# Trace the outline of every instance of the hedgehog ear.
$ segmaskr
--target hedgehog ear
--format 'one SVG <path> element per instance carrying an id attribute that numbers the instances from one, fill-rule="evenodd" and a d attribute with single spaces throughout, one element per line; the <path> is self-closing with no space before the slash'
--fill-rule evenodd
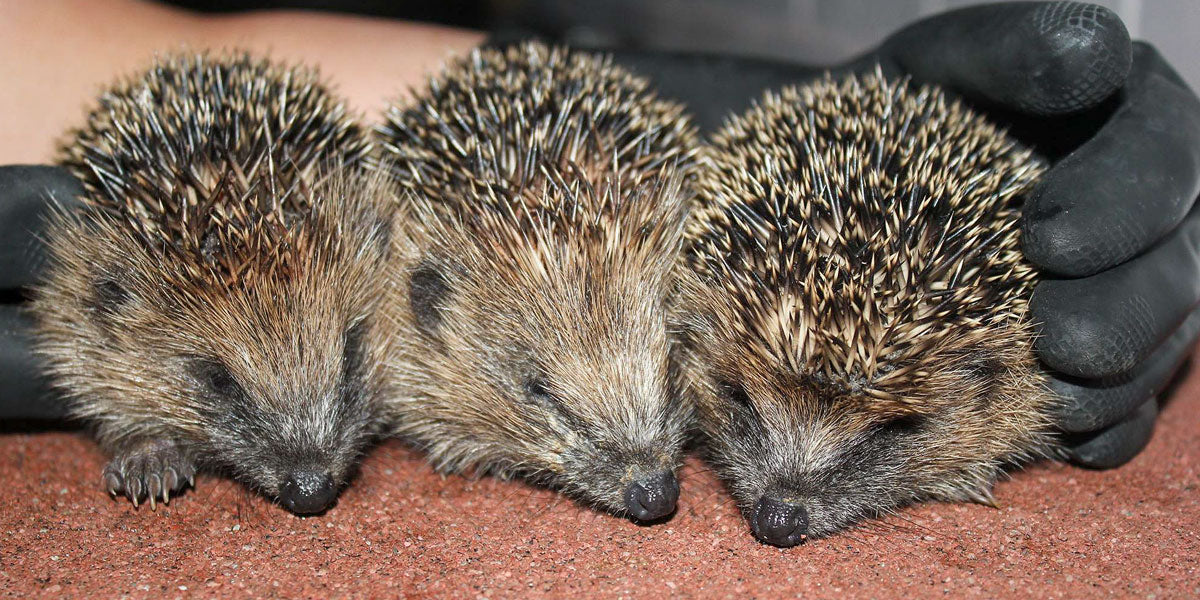
<path id="1" fill-rule="evenodd" d="M 391 242 L 393 235 L 393 220 L 390 214 L 381 214 L 376 217 L 372 238 L 373 243 L 382 256 L 389 257 L 391 253 Z"/>
<path id="2" fill-rule="evenodd" d="M 364 216 L 365 223 L 357 227 L 364 227 L 369 232 L 367 237 L 363 240 L 363 248 L 369 251 L 376 252 L 385 259 L 391 255 L 391 244 L 394 234 L 396 219 L 395 205 L 399 204 L 398 200 L 394 202 L 390 202 L 383 206 L 377 206 L 369 208 Z"/>
<path id="3" fill-rule="evenodd" d="M 131 299 L 131 295 L 124 281 L 127 278 L 116 272 L 109 272 L 100 275 L 93 281 L 91 293 L 85 301 L 86 305 L 99 320 L 105 321 L 121 312 Z"/>
<path id="4" fill-rule="evenodd" d="M 445 307 L 445 301 L 452 291 L 448 282 L 439 269 L 434 265 L 427 263 L 423 263 L 416 268 L 411 275 L 409 285 L 409 294 L 411 308 L 416 325 L 422 331 L 428 335 L 436 337 L 442 320 L 442 312 Z"/>

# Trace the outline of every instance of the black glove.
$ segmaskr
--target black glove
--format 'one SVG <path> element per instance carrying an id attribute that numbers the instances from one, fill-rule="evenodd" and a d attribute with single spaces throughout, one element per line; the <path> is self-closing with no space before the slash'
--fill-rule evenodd
<path id="1" fill-rule="evenodd" d="M 1059 278 L 1048 278 L 1036 288 L 1031 309 L 1043 332 L 1036 346 L 1044 362 L 1063 375 L 1054 378 L 1054 389 L 1066 399 L 1059 425 L 1076 436 L 1075 461 L 1100 468 L 1119 465 L 1137 453 L 1149 438 L 1158 404 L 1151 398 L 1168 383 L 1179 364 L 1190 354 L 1200 328 L 1200 213 L 1192 208 L 1200 189 L 1200 100 L 1151 46 L 1138 43 L 1133 47 L 1133 67 L 1115 105 L 1093 137 L 1056 165 L 1024 209 L 1023 244 L 1027 257 Z"/>
<path id="2" fill-rule="evenodd" d="M 1045 270 L 1046 278 L 1035 290 L 1031 311 L 1042 332 L 1036 348 L 1052 376 L 1052 387 L 1065 400 L 1057 419 L 1074 462 L 1089 467 L 1113 467 L 1132 459 L 1148 441 L 1157 412 L 1156 394 L 1166 385 L 1200 332 L 1200 256 L 1200 212 L 1187 216 L 1200 188 L 1200 102 L 1151 46 L 1133 43 L 1115 14 L 1095 5 L 1054 2 L 985 5 L 949 12 L 915 23 L 887 39 L 879 48 L 832 70 L 861 71 L 881 65 L 886 73 L 941 85 L 956 91 L 1055 163 L 1028 203 L 1023 220 L 1023 245 L 1029 259 Z M 617 61 L 652 79 L 662 95 L 686 102 L 703 130 L 716 129 L 729 114 L 743 111 L 767 89 L 775 89 L 823 74 L 825 69 L 760 60 L 691 55 L 617 51 Z"/>
<path id="3" fill-rule="evenodd" d="M 1157 412 L 1156 396 L 1191 350 L 1200 329 L 1200 313 L 1189 316 L 1200 299 L 1200 217 L 1187 218 L 1200 191 L 1200 101 L 1150 45 L 1130 44 L 1126 31 L 1115 15 L 1100 7 L 1072 2 L 984 6 L 948 13 L 911 26 L 888 40 L 880 50 L 903 72 L 956 89 L 1011 125 L 1013 133 L 1056 162 L 1024 207 L 1022 245 L 1028 258 L 1043 269 L 1046 278 L 1036 287 L 1031 304 L 1031 316 L 1042 328 L 1035 348 L 1052 375 L 1051 386 L 1064 400 L 1058 421 L 1076 463 L 1094 467 L 1115 467 L 1134 457 L 1148 441 Z"/>
<path id="4" fill-rule="evenodd" d="M 61 168 L 41 166 L 0 166 L 0 419 L 29 420 L 56 419 L 65 415 L 64 407 L 51 392 L 32 352 L 31 317 L 24 308 L 27 287 L 34 283 L 45 258 L 42 245 L 38 241 L 42 225 L 56 203 L 68 209 L 83 190 L 77 180 Z"/>

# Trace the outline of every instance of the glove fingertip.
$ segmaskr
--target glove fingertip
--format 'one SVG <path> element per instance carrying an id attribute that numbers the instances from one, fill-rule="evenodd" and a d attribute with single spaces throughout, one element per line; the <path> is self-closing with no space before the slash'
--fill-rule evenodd
<path id="1" fill-rule="evenodd" d="M 1122 263 L 1135 256 L 1147 245 L 1147 228 L 1115 204 L 1125 199 L 1116 195 L 1123 190 L 1097 189 L 1095 169 L 1087 167 L 1084 158 L 1070 157 L 1052 169 L 1030 193 L 1022 210 L 1020 238 L 1021 249 L 1026 258 L 1043 270 L 1062 276 L 1074 278 L 1090 276 Z M 1089 196 L 1085 201 L 1079 198 L 1084 194 Z"/>
<path id="2" fill-rule="evenodd" d="M 1027 93 L 1022 96 L 1018 108 L 1035 115 L 1060 115 L 1079 111 L 1095 105 L 1111 95 L 1125 83 L 1132 63 L 1132 44 L 1127 30 L 1118 16 L 1112 11 L 1099 5 L 1069 2 L 1044 3 L 1028 14 L 1028 43 L 1042 45 L 1039 63 L 1032 66 Z"/>
<path id="3" fill-rule="evenodd" d="M 1128 419 L 1098 433 L 1068 441 L 1067 455 L 1070 461 L 1078 466 L 1095 469 L 1109 469 L 1121 466 L 1130 461 L 1145 448 L 1151 438 L 1158 412 L 1157 400 L 1153 398 L 1146 402 Z"/>
<path id="4" fill-rule="evenodd" d="M 1089 432 L 1110 425 L 1124 417 L 1132 407 L 1126 406 L 1113 406 L 1114 402 L 1106 402 L 1099 390 L 1093 390 L 1084 383 L 1089 381 L 1076 378 L 1052 377 L 1049 384 L 1050 389 L 1060 399 L 1060 403 L 1054 407 L 1052 414 L 1056 427 L 1069 434 L 1079 434 Z M 1129 401 L 1135 403 L 1142 402 L 1144 398 Z M 1122 407 L 1127 411 L 1116 414 Z M 1090 391 L 1097 392 L 1092 394 L 1086 393 Z"/>
<path id="5" fill-rule="evenodd" d="M 1034 321 L 1039 324 L 1039 334 L 1035 342 L 1035 350 L 1043 362 L 1052 369 L 1070 376 L 1091 379 L 1113 376 L 1124 372 L 1135 366 L 1139 357 L 1130 350 L 1136 346 L 1113 330 L 1107 320 L 1095 312 L 1085 290 L 1081 290 L 1074 280 L 1048 280 L 1040 283 L 1035 289 L 1030 305 L 1030 313 Z"/>
<path id="6" fill-rule="evenodd" d="M 1041 184 L 1035 189 L 1026 202 L 1021 221 L 1020 244 L 1025 257 L 1043 270 L 1069 277 L 1079 277 L 1089 275 L 1107 266 L 1094 259 L 1100 254 L 1094 247 L 1096 235 L 1088 235 L 1076 224 L 1081 220 L 1073 217 L 1061 204 L 1054 176 L 1056 172 L 1051 172 Z M 1042 200 L 1048 197 L 1051 201 Z"/>

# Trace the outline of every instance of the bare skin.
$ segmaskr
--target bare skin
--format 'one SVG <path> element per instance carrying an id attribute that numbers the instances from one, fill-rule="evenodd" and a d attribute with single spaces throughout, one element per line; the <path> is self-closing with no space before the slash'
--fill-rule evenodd
<path id="1" fill-rule="evenodd" d="M 450 57 L 467 51 L 484 40 L 483 33 L 414 23 L 296 11 L 272 11 L 212 16 L 134 0 L 66 0 L 46 2 L 0 0 L 0 79 L 5 89 L 0 95 L 0 164 L 50 162 L 61 132 L 83 117 L 84 111 L 100 89 L 116 77 L 145 67 L 156 53 L 184 48 L 242 48 L 267 53 L 274 58 L 317 65 L 349 101 L 352 109 L 371 121 L 377 120 L 388 100 L 422 82 L 427 74 Z"/>

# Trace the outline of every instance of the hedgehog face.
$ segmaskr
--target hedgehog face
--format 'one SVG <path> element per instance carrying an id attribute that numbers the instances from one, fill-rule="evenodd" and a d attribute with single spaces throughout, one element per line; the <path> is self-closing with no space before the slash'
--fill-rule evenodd
<path id="1" fill-rule="evenodd" d="M 1044 168 L 1037 158 L 966 107 L 933 88 L 915 88 L 877 74 L 783 89 L 732 120 L 713 137 L 684 256 L 692 274 L 684 278 L 677 316 L 689 386 L 699 405 L 699 424 L 710 440 L 713 457 L 761 540 L 786 547 L 808 535 L 827 535 L 864 518 L 889 512 L 901 504 L 926 498 L 987 501 L 990 485 L 1006 465 L 1050 452 L 1046 414 L 1051 405 L 1033 356 L 1027 304 L 1037 274 L 1018 251 L 1017 205 Z"/>
<path id="2" fill-rule="evenodd" d="M 884 515 L 905 504 L 925 499 L 990 501 L 990 487 L 1003 465 L 1024 458 L 1024 453 L 1047 443 L 1043 433 L 1029 430 L 1045 424 L 1037 409 L 1046 396 L 1038 385 L 1025 331 L 1000 329 L 960 336 L 914 359 L 887 364 L 880 373 L 909 370 L 920 375 L 877 386 L 865 377 L 831 377 L 819 371 L 792 368 L 788 363 L 764 356 L 762 342 L 708 320 L 718 315 L 709 314 L 705 326 L 689 329 L 683 345 L 690 385 L 688 391 L 697 402 L 697 416 L 713 462 L 723 476 L 759 541 L 780 546 L 794 546 L 809 537 L 824 537 L 866 519 Z"/>
<path id="3" fill-rule="evenodd" d="M 375 331 L 371 306 L 347 301 L 370 293 L 365 289 L 338 291 L 341 302 L 306 292 L 311 290 L 273 290 L 268 298 L 258 292 L 221 298 L 216 303 L 182 308 L 189 326 L 162 330 L 159 339 L 143 341 L 148 348 L 176 346 L 168 377 L 178 375 L 179 404 L 190 406 L 206 426 L 200 447 L 207 450 L 207 458 L 299 513 L 317 512 L 327 507 L 348 477 L 363 448 L 378 426 L 378 372 L 368 363 L 384 344 Z M 183 340 L 205 340 L 201 344 L 179 343 Z M 239 306 L 227 312 L 226 303 Z"/>
<path id="4" fill-rule="evenodd" d="M 387 338 L 378 326 L 377 316 L 389 229 L 386 217 L 354 199 L 336 203 L 340 215 L 312 214 L 295 218 L 269 262 L 259 250 L 201 247 L 200 252 L 245 260 L 246 270 L 237 277 L 205 255 L 189 265 L 145 247 L 113 222 L 63 221 L 55 238 L 81 240 L 71 251 L 60 245 L 46 294 L 48 341 L 43 350 L 52 356 L 64 387 L 77 397 L 77 415 L 96 418 L 101 441 L 120 446 L 119 436 L 133 435 L 170 440 L 185 446 L 205 466 L 226 471 L 299 514 L 325 510 L 348 478 L 365 445 L 379 431 Z M 105 428 L 113 414 L 120 416 L 120 430 Z M 355 232 L 354 239 L 340 239 L 343 231 Z"/>
<path id="5" fill-rule="evenodd" d="M 436 324 L 425 331 L 440 359 L 446 361 L 425 384 L 434 416 L 429 442 L 448 468 L 459 468 L 459 461 L 478 461 L 502 473 L 519 473 L 560 488 L 607 510 L 652 519 L 671 513 L 679 490 L 673 472 L 679 461 L 687 415 L 671 389 L 661 276 L 651 274 L 642 282 L 618 273 L 557 270 L 515 281 L 504 281 L 505 268 L 481 264 L 447 282 L 427 265 L 414 274 L 413 310 L 417 314 L 437 314 Z"/>
<path id="6" fill-rule="evenodd" d="M 689 415 L 672 387 L 665 301 L 672 279 L 680 216 L 677 202 L 663 201 L 671 210 L 643 215 L 666 225 L 641 229 L 642 243 L 586 238 L 609 234 L 595 231 L 565 238 L 553 233 L 527 233 L 518 243 L 449 230 L 438 231 L 405 274 L 409 303 L 400 309 L 415 326 L 427 357 L 416 354 L 401 362 L 411 371 L 403 384 L 418 392 L 405 406 L 404 433 L 429 450 L 436 464 L 451 471 L 476 466 L 505 475 L 516 474 L 550 485 L 606 510 L 647 521 L 671 514 L 679 491 L 674 471 L 680 460 Z"/>
<path id="7" fill-rule="evenodd" d="M 403 251 L 397 283 L 408 292 L 393 314 L 403 343 L 394 362 L 406 395 L 395 403 L 400 432 L 426 448 L 435 464 L 449 471 L 475 467 L 547 483 L 605 509 L 643 519 L 661 518 L 673 511 L 678 490 L 673 472 L 680 455 L 688 411 L 679 405 L 671 385 L 664 305 L 672 280 L 686 211 L 681 187 L 695 175 L 696 132 L 680 105 L 657 98 L 646 82 L 611 64 L 605 57 L 528 43 L 502 50 L 484 49 L 450 63 L 415 99 L 392 106 L 380 134 L 391 174 L 413 195 L 413 246 Z"/>
<path id="8" fill-rule="evenodd" d="M 80 128 L 69 133 L 59 160 L 84 185 L 83 209 L 56 219 L 47 237 L 52 260 L 34 307 L 42 323 L 38 348 L 77 415 L 96 428 L 98 441 L 114 455 L 103 475 L 109 492 L 123 491 L 136 505 L 143 494 L 165 500 L 198 465 L 225 468 L 297 512 L 317 512 L 331 501 L 377 421 L 385 337 L 377 334 L 375 311 L 386 282 L 384 269 L 397 199 L 385 178 L 367 173 L 370 138 L 314 71 L 256 58 L 244 53 L 182 53 L 164 56 L 148 69 L 106 88 Z"/>

